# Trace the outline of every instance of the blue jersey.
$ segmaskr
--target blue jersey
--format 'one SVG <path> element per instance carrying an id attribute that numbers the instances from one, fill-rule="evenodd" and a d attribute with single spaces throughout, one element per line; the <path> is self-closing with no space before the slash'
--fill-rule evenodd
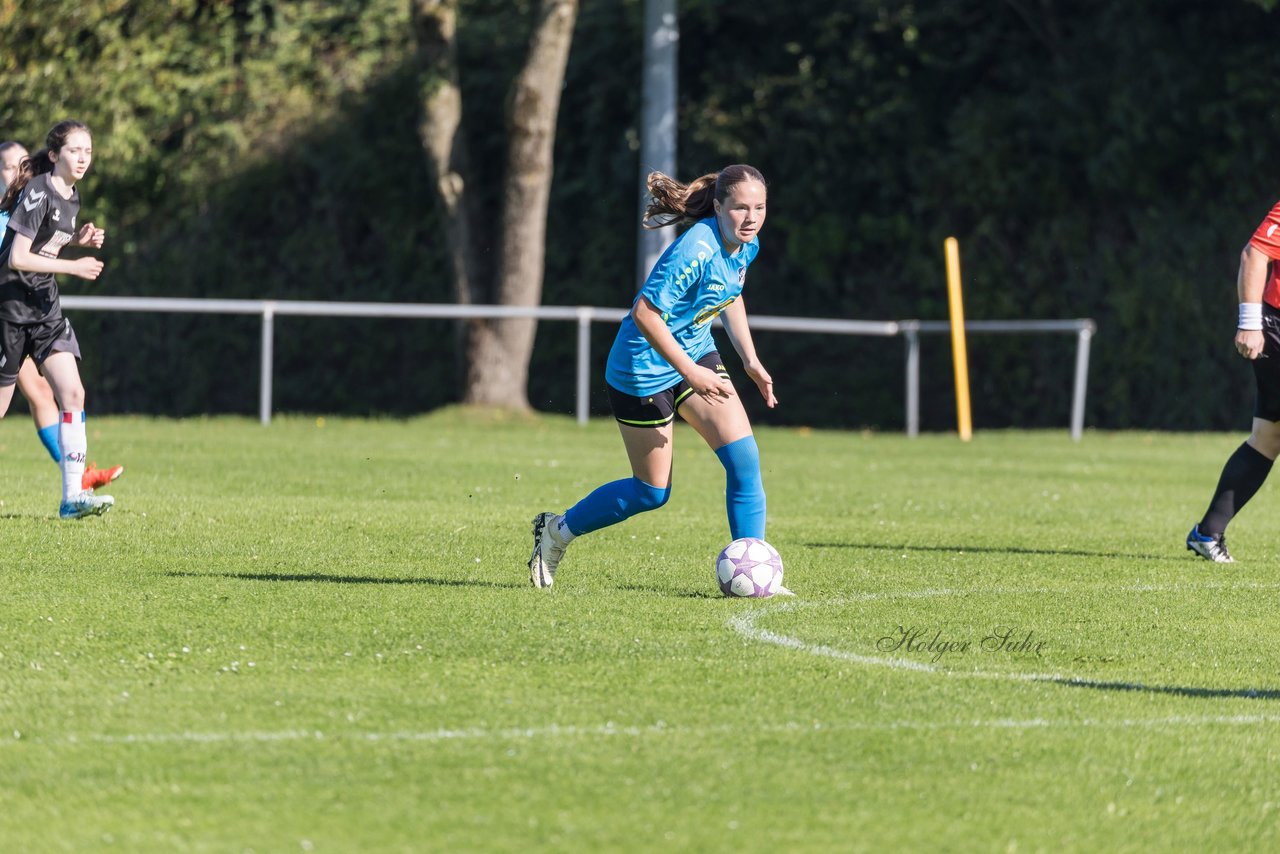
<path id="1" fill-rule="evenodd" d="M 656 263 L 637 298 L 644 297 L 660 312 L 676 341 L 694 362 L 716 348 L 711 332 L 711 321 L 740 296 L 745 282 L 746 269 L 759 251 L 758 236 L 731 254 L 724 245 L 715 217 L 708 217 L 694 224 L 671 244 Z M 652 394 L 679 384 L 682 376 L 649 344 L 628 313 L 611 348 L 606 368 L 606 382 L 620 391 L 636 396 Z"/>
<path id="2" fill-rule="evenodd" d="M 2 241 L 4 236 L 4 232 L 7 227 L 10 216 L 10 214 L 4 211 L 0 211 L 0 241 Z"/>

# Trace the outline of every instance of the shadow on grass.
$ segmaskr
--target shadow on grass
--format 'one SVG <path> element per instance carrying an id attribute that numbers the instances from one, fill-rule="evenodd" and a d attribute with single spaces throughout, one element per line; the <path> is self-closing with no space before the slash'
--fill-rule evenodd
<path id="1" fill-rule="evenodd" d="M 1171 555 L 1153 554 L 1140 554 L 1072 549 L 1059 549 L 1000 547 L 899 545 L 876 543 L 811 543 L 804 544 L 811 548 L 840 548 L 863 549 L 905 552 L 982 553 L 1025 555 L 1048 555 L 1116 558 L 1159 561 L 1169 559 Z"/>
<path id="2" fill-rule="evenodd" d="M 316 582 L 342 584 L 389 584 L 442 586 L 453 587 L 519 588 L 529 586 L 521 583 L 474 580 L 447 579 L 428 577 L 391 577 L 332 575 L 313 573 L 207 573 L 175 572 L 171 571 L 165 574 L 171 577 L 202 578 L 211 578 L 216 577 L 258 581 L 281 582 Z"/>
<path id="3" fill-rule="evenodd" d="M 1057 678 L 1056 679 L 1042 680 L 1065 686 L 1097 690 L 1148 693 L 1200 698 L 1236 698 L 1266 700 L 1280 700 L 1280 690 L 1255 688 L 1225 689 L 1169 685 L 1148 685 L 1139 683 L 1109 682 L 1081 679 Z"/>
<path id="4" fill-rule="evenodd" d="M 701 599 L 725 599 L 722 593 L 699 590 L 687 590 L 681 591 L 631 584 L 617 586 L 617 590 L 643 593 L 678 598 Z"/>

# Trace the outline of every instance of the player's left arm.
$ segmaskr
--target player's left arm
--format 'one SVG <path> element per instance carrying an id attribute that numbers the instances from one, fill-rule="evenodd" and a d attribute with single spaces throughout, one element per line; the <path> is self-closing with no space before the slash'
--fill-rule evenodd
<path id="1" fill-rule="evenodd" d="M 725 329 L 732 345 L 742 360 L 744 369 L 757 386 L 768 407 L 773 408 L 778 404 L 773 392 L 773 381 L 758 358 L 749 328 L 743 297 L 739 298 L 725 308 L 721 315 Z"/>

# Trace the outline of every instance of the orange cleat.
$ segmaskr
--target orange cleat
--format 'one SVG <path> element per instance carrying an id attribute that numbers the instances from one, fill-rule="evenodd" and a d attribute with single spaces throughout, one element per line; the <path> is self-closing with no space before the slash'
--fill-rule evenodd
<path id="1" fill-rule="evenodd" d="M 82 488 L 86 490 L 97 489 L 119 478 L 123 474 L 124 468 L 121 464 L 98 470 L 93 462 L 87 464 L 82 476 Z"/>

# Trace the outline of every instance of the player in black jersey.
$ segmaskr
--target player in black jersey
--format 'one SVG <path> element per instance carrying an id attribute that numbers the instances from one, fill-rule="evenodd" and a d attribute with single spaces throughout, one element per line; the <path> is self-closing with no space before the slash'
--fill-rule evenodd
<path id="1" fill-rule="evenodd" d="M 104 513 L 115 503 L 111 496 L 97 495 L 81 486 L 87 452 L 84 404 L 85 394 L 78 370 L 79 349 L 68 321 L 62 315 L 55 274 L 68 274 L 94 281 L 102 271 L 103 263 L 90 255 L 67 261 L 58 257 L 66 245 L 101 248 L 106 233 L 89 222 L 77 229 L 80 200 L 76 185 L 92 163 L 92 141 L 88 128 L 78 121 L 63 121 L 52 128 L 46 138 L 46 148 L 26 159 L 0 199 L 0 209 L 11 215 L 0 245 L 0 417 L 7 413 L 22 362 L 30 356 L 52 387 L 60 408 L 59 444 L 61 449 L 62 497 L 58 515 L 65 520 Z"/>
<path id="2" fill-rule="evenodd" d="M 27 358 L 22 364 L 17 377 L 17 389 L 27 400 L 38 438 L 56 465 L 62 460 L 59 436 L 60 411 L 51 387 L 41 375 L 34 362 Z M 0 145 L 0 194 L 4 193 L 11 181 L 17 176 L 22 161 L 30 155 L 25 147 L 15 141 L 2 141 Z M 85 490 L 100 488 L 123 474 L 124 466 L 116 465 L 98 469 L 93 462 L 88 462 L 82 477 L 82 486 Z M 7 227 L 9 214 L 0 210 L 0 240 Z"/>

